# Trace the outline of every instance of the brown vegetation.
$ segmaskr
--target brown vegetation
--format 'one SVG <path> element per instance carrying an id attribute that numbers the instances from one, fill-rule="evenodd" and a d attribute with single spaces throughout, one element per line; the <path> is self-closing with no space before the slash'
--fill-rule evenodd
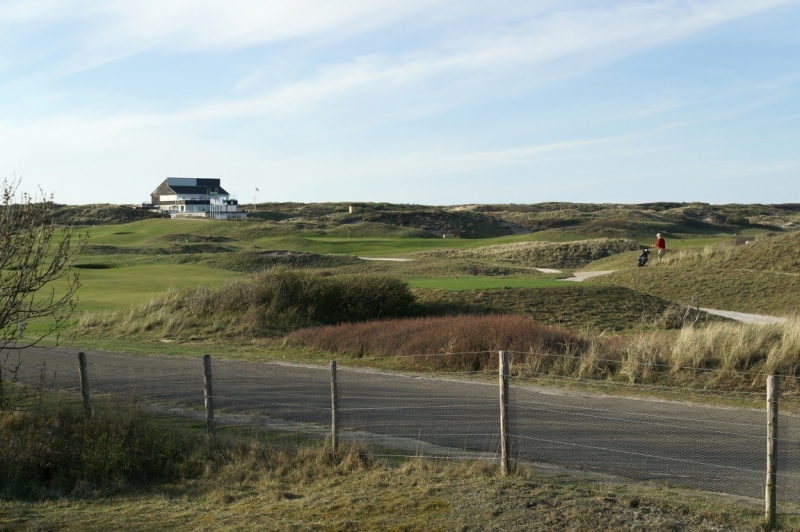
<path id="1" fill-rule="evenodd" d="M 582 352 L 588 351 L 591 341 L 567 330 L 542 325 L 521 316 L 509 315 L 488 316 L 460 316 L 386 320 L 339 326 L 330 326 L 299 330 L 290 335 L 290 339 L 319 349 L 358 356 L 388 356 L 399 357 L 429 353 L 430 357 L 417 357 L 413 362 L 440 369 L 471 370 L 493 369 L 497 367 L 497 357 L 490 352 L 502 349 L 529 352 L 563 352 L 565 346 L 573 346 Z"/>
<path id="2" fill-rule="evenodd" d="M 684 312 L 684 327 L 677 331 L 649 330 L 632 336 L 588 337 L 554 327 L 543 326 L 520 316 L 466 316 L 395 320 L 304 329 L 290 334 L 289 339 L 317 349 L 360 357 L 409 357 L 403 364 L 452 371 L 497 369 L 497 356 L 488 352 L 504 349 L 512 352 L 513 373 L 523 376 L 563 376 L 609 380 L 630 383 L 653 383 L 713 389 L 762 389 L 765 375 L 774 373 L 792 377 L 800 376 L 800 318 L 795 317 L 784 323 L 766 326 L 713 321 L 699 328 L 692 325 L 695 318 L 691 312 Z M 786 391 L 793 394 L 800 391 L 795 378 L 787 380 Z M 671 320 L 682 313 L 670 308 L 666 313 Z"/>

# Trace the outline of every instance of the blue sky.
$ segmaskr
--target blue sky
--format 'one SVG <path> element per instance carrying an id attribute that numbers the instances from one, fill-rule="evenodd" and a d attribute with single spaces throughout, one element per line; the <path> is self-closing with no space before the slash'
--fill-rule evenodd
<path id="1" fill-rule="evenodd" d="M 360 0 L 269 2 L 255 0 L 1 0 L 0 9 L 0 177 L 22 176 L 25 190 L 39 186 L 61 203 L 131 203 L 144 201 L 165 176 L 216 177 L 243 202 L 251 202 L 254 186 L 260 188 L 259 201 L 385 201 L 438 204 L 562 201 L 626 203 L 652 201 L 800 203 L 800 0 L 642 1 L 582 1 Z"/>

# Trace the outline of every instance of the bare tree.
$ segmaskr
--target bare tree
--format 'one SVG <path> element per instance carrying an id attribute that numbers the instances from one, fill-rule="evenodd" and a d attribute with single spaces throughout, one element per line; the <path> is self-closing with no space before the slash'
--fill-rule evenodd
<path id="1" fill-rule="evenodd" d="M 44 379 L 39 379 L 38 386 L 19 385 L 18 381 L 22 350 L 38 344 L 46 337 L 52 337 L 57 345 L 62 333 L 71 322 L 76 302 L 75 294 L 80 285 L 77 273 L 72 272 L 72 265 L 84 246 L 87 237 L 76 233 L 73 227 L 55 224 L 53 220 L 54 203 L 42 193 L 38 198 L 26 193 L 17 194 L 20 180 L 10 181 L 4 180 L 0 190 L 2 197 L 0 201 L 0 352 L 4 354 L 0 359 L 0 412 L 10 409 L 27 399 L 40 395 Z M 33 322 L 36 326 L 36 333 L 25 332 L 26 327 Z"/>

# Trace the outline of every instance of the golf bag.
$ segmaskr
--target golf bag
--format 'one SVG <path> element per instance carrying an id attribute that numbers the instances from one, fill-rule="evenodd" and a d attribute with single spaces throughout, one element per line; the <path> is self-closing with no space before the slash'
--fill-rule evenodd
<path id="1" fill-rule="evenodd" d="M 649 251 L 646 247 L 642 252 L 638 259 L 638 267 L 643 267 L 647 264 Z"/>

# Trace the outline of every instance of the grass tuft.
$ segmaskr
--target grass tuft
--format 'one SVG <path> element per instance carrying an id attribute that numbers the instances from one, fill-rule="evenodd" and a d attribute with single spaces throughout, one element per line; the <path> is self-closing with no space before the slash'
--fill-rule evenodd
<path id="1" fill-rule="evenodd" d="M 677 330 L 648 330 L 625 336 L 586 336 L 555 327 L 542 325 L 520 316 L 509 315 L 444 317 L 389 320 L 302 329 L 291 334 L 289 340 L 317 349 L 358 358 L 377 357 L 396 358 L 405 367 L 451 371 L 477 371 L 496 370 L 499 350 L 512 351 L 512 373 L 523 377 L 560 376 L 606 380 L 628 383 L 646 383 L 714 390 L 764 390 L 766 374 L 800 377 L 800 317 L 795 316 L 782 323 L 767 326 L 726 322 L 712 322 L 696 326 L 690 313 L 679 315 L 685 325 Z M 800 394 L 797 378 L 787 379 L 785 390 L 790 395 Z M 675 310 L 667 309 L 667 320 L 675 320 Z"/>
<path id="2" fill-rule="evenodd" d="M 623 252 L 639 249 L 640 245 L 632 240 L 619 238 L 615 239 L 602 238 L 572 242 L 521 242 L 464 249 L 440 249 L 417 253 L 420 255 L 450 258 L 491 259 L 501 262 L 536 267 L 565 268 L 574 268 L 583 266 L 592 261 Z"/>

